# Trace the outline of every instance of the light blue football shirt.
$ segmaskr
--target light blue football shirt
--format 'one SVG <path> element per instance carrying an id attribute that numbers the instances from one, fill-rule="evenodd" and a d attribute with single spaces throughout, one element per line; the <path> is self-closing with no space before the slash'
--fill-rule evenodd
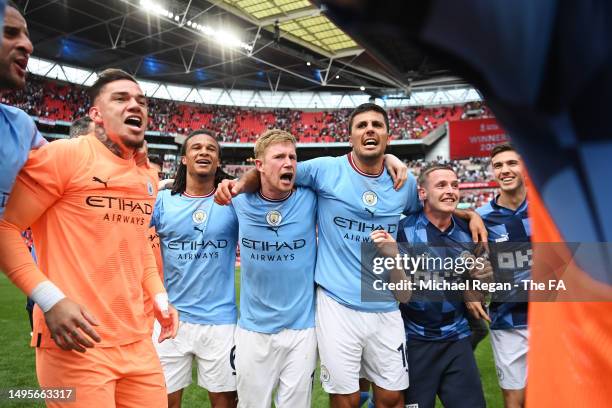
<path id="1" fill-rule="evenodd" d="M 36 127 L 31 117 L 20 109 L 2 104 L 0 106 L 0 175 L 0 219 L 2 216 L 17 175 L 28 158 L 29 151 L 47 143 Z"/>
<path id="2" fill-rule="evenodd" d="M 315 228 L 317 208 L 317 198 L 312 190 L 305 188 L 298 188 L 283 200 L 270 200 L 258 193 L 239 195 L 231 200 L 239 220 L 239 237 L 241 260 L 241 282 L 239 326 L 245 329 L 262 333 L 276 333 L 284 329 L 305 329 L 314 327 L 314 273 L 316 258 L 316 237 Z"/>
<path id="3" fill-rule="evenodd" d="M 191 197 L 181 194 L 172 195 L 170 190 L 162 190 L 158 194 L 151 222 L 159 236 L 164 270 L 164 283 L 171 303 L 180 313 L 180 320 L 191 323 L 202 324 L 235 324 L 237 317 L 235 290 L 235 264 L 238 228 L 237 218 L 233 208 L 229 206 L 220 206 L 214 203 L 213 193 L 203 197 Z"/>
<path id="4" fill-rule="evenodd" d="M 312 188 L 317 193 L 318 203 L 318 236 L 319 240 L 315 280 L 333 299 L 346 306 L 357 310 L 369 312 L 383 312 L 397 310 L 398 306 L 395 301 L 374 301 L 364 302 L 361 298 L 361 245 L 370 241 L 370 233 L 376 229 L 384 229 L 396 238 L 401 214 L 418 211 L 421 207 L 418 197 L 415 178 L 410 174 L 406 183 L 399 191 L 394 191 L 392 179 L 384 167 L 378 175 L 369 175 L 361 171 L 355 166 L 350 153 L 339 157 L 323 157 L 298 163 L 296 184 Z"/>

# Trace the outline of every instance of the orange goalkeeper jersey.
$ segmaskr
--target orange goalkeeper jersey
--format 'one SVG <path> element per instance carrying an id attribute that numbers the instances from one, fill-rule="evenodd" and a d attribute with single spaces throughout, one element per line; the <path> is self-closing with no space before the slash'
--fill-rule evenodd
<path id="1" fill-rule="evenodd" d="M 114 155 L 92 135 L 74 139 L 56 141 L 37 151 L 32 151 L 17 180 L 7 205 L 4 220 L 0 222 L 0 267 L 17 286 L 29 295 L 38 284 L 48 279 L 56 285 L 73 301 L 85 306 L 101 324 L 95 328 L 103 339 L 98 347 L 128 344 L 150 336 L 143 301 L 144 290 L 151 296 L 164 291 L 157 269 L 147 234 L 157 189 L 157 180 L 153 171 L 137 166 L 134 160 L 125 160 Z M 35 310 L 33 345 L 41 347 L 55 347 L 38 306 Z M 18 232 L 31 225 L 40 266 L 34 264 Z"/>

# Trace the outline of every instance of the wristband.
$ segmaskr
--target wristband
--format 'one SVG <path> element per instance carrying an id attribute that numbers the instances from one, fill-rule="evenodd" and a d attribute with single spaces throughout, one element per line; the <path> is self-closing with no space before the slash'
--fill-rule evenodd
<path id="1" fill-rule="evenodd" d="M 48 312 L 53 306 L 66 297 L 62 291 L 55 285 L 50 281 L 46 280 L 35 287 L 30 296 L 31 299 L 41 308 L 44 313 Z"/>
<path id="2" fill-rule="evenodd" d="M 154 300 L 159 310 L 163 312 L 168 312 L 169 310 L 169 304 L 168 295 L 166 292 L 162 292 L 155 295 Z"/>

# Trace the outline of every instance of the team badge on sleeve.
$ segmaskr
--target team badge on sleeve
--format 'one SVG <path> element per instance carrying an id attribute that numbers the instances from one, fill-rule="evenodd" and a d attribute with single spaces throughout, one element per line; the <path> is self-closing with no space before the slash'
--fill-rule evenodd
<path id="1" fill-rule="evenodd" d="M 280 212 L 276 210 L 271 210 L 273 211 L 269 211 L 266 215 L 266 220 L 269 225 L 273 227 L 279 226 L 282 220 L 282 216 Z"/>
<path id="2" fill-rule="evenodd" d="M 206 221 L 207 217 L 207 215 L 205 211 L 201 209 L 197 209 L 197 210 L 193 212 L 192 217 L 193 222 L 196 224 L 200 224 Z"/>
<path id="3" fill-rule="evenodd" d="M 375 192 L 371 191 L 367 191 L 363 193 L 362 198 L 363 203 L 368 206 L 374 206 L 377 204 L 378 198 Z"/>

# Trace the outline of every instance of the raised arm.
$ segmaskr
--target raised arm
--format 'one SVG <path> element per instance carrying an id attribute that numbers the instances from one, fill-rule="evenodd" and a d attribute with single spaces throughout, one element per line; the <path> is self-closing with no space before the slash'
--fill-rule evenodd
<path id="1" fill-rule="evenodd" d="M 241 193 L 248 193 L 257 191 L 260 187 L 259 173 L 256 169 L 252 169 L 247 172 L 238 180 L 233 180 L 227 179 L 223 180 L 218 184 L 214 199 L 217 204 L 222 205 L 229 205 L 232 198 Z"/>

